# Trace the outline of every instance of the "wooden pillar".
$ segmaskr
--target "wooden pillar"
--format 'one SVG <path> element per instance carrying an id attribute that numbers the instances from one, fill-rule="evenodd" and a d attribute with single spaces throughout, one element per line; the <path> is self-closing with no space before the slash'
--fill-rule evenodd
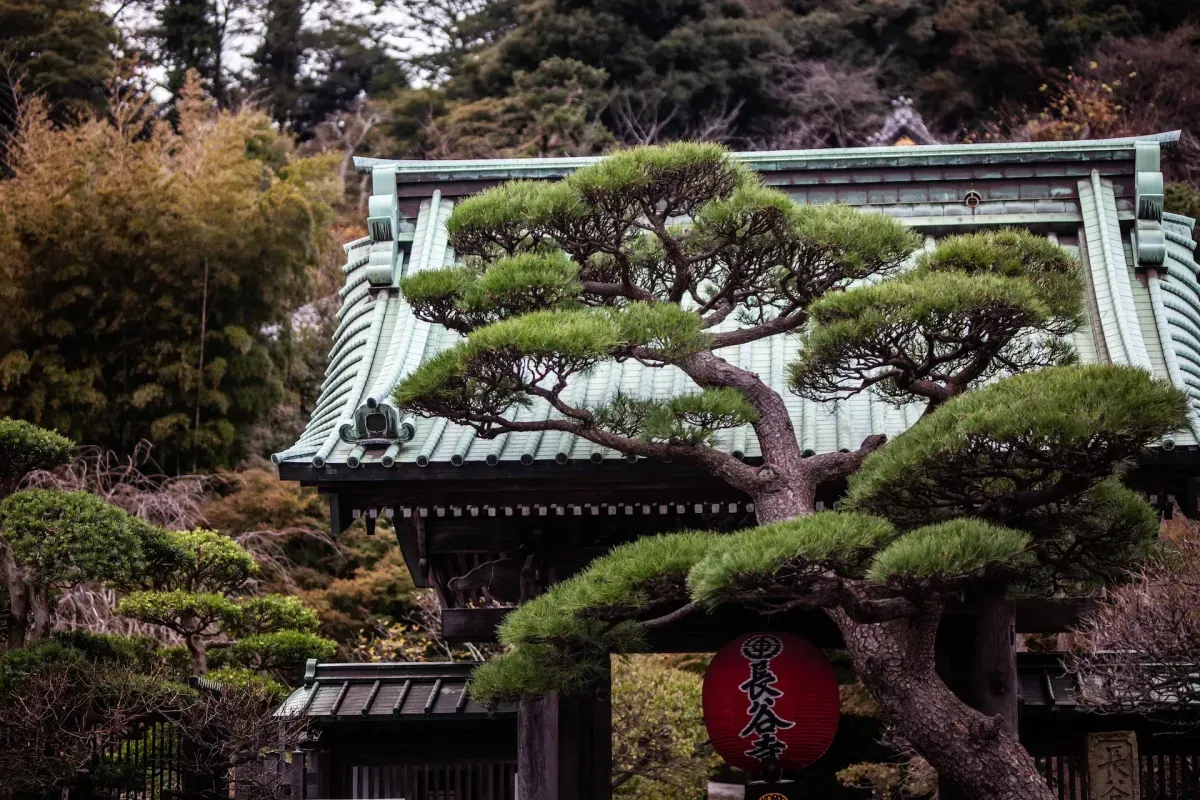
<path id="1" fill-rule="evenodd" d="M 944 682 L 963 701 L 989 716 L 1003 716 L 1005 730 L 1015 737 L 1018 733 L 1019 700 L 1016 655 L 1016 613 L 1014 604 L 1001 595 L 990 594 L 982 598 L 979 614 L 972 617 L 944 617 L 939 631 L 936 653 L 937 670 Z M 966 800 L 948 785 L 939 785 L 940 800 Z"/>
<path id="2" fill-rule="evenodd" d="M 1016 606 L 1002 595 L 989 593 L 983 599 L 975 628 L 971 678 L 972 692 L 971 704 L 987 716 L 1003 716 L 1003 729 L 1015 738 L 1018 734 L 1018 720 L 1019 706 L 1016 652 Z"/>
<path id="3" fill-rule="evenodd" d="M 289 783 L 290 797 L 294 800 L 306 800 L 306 752 L 295 747 L 291 752 Z"/>
<path id="4" fill-rule="evenodd" d="M 611 705 L 608 686 L 599 686 L 594 696 L 565 697 L 555 693 L 533 700 L 523 701 L 519 707 L 518 726 L 518 800 L 608 800 L 611 796 Z"/>
<path id="5" fill-rule="evenodd" d="M 332 796 L 330 790 L 330 754 L 322 750 L 310 750 L 305 753 L 305 765 L 306 769 L 305 782 L 305 797 L 312 798 L 327 798 Z"/>

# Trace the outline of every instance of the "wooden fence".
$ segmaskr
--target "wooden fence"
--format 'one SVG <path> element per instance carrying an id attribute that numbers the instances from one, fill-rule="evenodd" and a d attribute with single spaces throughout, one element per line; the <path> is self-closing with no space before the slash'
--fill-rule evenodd
<path id="1" fill-rule="evenodd" d="M 1141 754 L 1139 760 L 1142 800 L 1200 800 L 1200 745 L 1193 751 L 1178 751 Z M 1088 796 L 1088 777 L 1085 757 L 1080 756 L 1035 757 L 1035 762 L 1058 800 L 1094 800 Z"/>
<path id="2" fill-rule="evenodd" d="M 351 771 L 351 800 L 370 800 L 396 798 L 419 800 L 515 800 L 516 763 L 512 761 L 486 761 L 456 764 L 405 764 L 354 766 Z"/>

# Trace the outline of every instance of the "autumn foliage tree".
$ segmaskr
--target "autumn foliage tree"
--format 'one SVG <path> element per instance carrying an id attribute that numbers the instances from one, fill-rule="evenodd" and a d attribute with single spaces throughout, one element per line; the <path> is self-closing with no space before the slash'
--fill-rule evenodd
<path id="1" fill-rule="evenodd" d="M 647 630 L 724 604 L 822 610 L 839 626 L 856 671 L 896 731 L 937 769 L 942 780 L 976 800 L 1047 800 L 1052 796 L 1011 729 L 1016 717 L 980 713 L 950 691 L 934 669 L 934 639 L 947 601 L 966 593 L 1001 617 L 1012 610 L 1005 594 L 1081 592 L 1112 578 L 1143 553 L 1156 531 L 1152 508 L 1112 477 L 1119 465 L 1185 422 L 1185 396 L 1139 369 L 1078 365 L 1060 338 L 1081 324 L 1081 268 L 1072 256 L 1043 238 L 1012 230 L 951 237 L 928 253 L 900 222 L 840 206 L 800 207 L 712 146 L 681 144 L 623 152 L 556 182 L 507 183 L 461 202 L 449 221 L 450 242 L 462 265 L 405 277 L 401 287 L 417 316 L 463 333 L 462 342 L 427 361 L 396 388 L 396 402 L 413 412 L 472 426 L 485 438 L 517 431 L 560 430 L 627 454 L 696 467 L 718 476 L 753 499 L 760 526 L 730 535 L 696 532 L 650 537 L 620 547 L 507 617 L 499 635 L 513 650 L 475 673 L 475 696 L 493 701 L 588 690 L 607 673 L 609 653 L 640 650 Z M 891 402 L 925 404 L 924 419 L 891 444 L 871 435 L 855 451 L 803 453 L 781 395 L 756 374 L 723 356 L 730 348 L 777 335 L 799 335 L 804 342 L 790 375 L 792 391 L 824 399 L 872 390 Z M 570 383 L 604 362 L 630 360 L 682 371 L 694 386 L 667 402 L 621 393 L 599 407 L 575 402 Z M 762 458 L 749 462 L 713 446 L 717 431 L 751 424 Z M 842 511 L 816 513 L 817 487 L 843 478 L 850 483 Z"/>

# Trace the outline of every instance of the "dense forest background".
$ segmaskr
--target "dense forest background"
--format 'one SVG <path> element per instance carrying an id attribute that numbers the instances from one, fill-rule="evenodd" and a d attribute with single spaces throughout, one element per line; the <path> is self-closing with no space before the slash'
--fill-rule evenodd
<path id="1" fill-rule="evenodd" d="M 93 492 L 133 513 L 174 529 L 213 528 L 245 545 L 263 565 L 260 591 L 299 595 L 345 659 L 469 657 L 437 640 L 437 603 L 414 587 L 387 529 L 373 539 L 358 529 L 336 542 L 326 536 L 327 510 L 315 494 L 278 481 L 265 456 L 294 442 L 319 391 L 341 276 L 341 243 L 363 236 L 367 187 L 351 166 L 353 155 L 413 158 L 579 155 L 685 138 L 721 142 L 737 149 L 849 147 L 866 144 L 900 97 L 910 97 L 933 133 L 946 142 L 1101 138 L 1183 128 L 1183 141 L 1167 159 L 1169 209 L 1200 217 L 1200 5 L 1192 0 L 378 0 L 0 0 L 0 415 L 35 422 L 89 446 L 75 463 L 29 482 Z M 129 634 L 131 622 L 110 610 L 112 591 L 81 586 L 59 596 L 58 627 Z M 657 736 L 702 779 L 710 763 L 694 713 L 689 722 L 621 721 L 629 743 Z M 690 698 L 698 689 L 696 663 L 644 665 L 626 675 L 623 691 Z M 876 765 L 845 777 L 850 782 L 920 796 L 921 776 Z M 855 729 L 841 763 L 880 757 L 871 735 Z M 847 686 L 849 712 L 869 721 L 874 711 Z M 664 785 L 637 779 L 623 792 L 665 791 Z"/>

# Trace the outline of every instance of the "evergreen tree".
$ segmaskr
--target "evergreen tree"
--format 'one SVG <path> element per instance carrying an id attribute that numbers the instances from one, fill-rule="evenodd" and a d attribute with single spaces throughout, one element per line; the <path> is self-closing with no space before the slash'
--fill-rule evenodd
<path id="1" fill-rule="evenodd" d="M 63 121 L 74 114 L 102 109 L 106 102 L 106 85 L 114 67 L 113 51 L 118 41 L 118 31 L 96 0 L 47 0 L 40 2 L 5 0 L 0 5 L 0 100 L 0 127 L 12 128 L 17 110 L 13 102 L 13 91 L 18 84 L 23 92 L 44 95 L 55 120 Z"/>
<path id="2" fill-rule="evenodd" d="M 167 628 L 182 637 L 189 656 L 193 676 L 208 672 L 208 650 L 215 643 L 230 650 L 226 665 L 292 676 L 308 657 L 330 658 L 336 645 L 313 634 L 319 620 L 298 598 L 279 595 L 245 595 L 249 582 L 259 575 L 260 569 L 252 556 L 231 538 L 210 530 L 166 533 L 165 548 L 174 556 L 173 563 L 163 565 L 144 581 L 152 588 L 130 593 L 117 604 L 118 613 Z"/>
<path id="3" fill-rule="evenodd" d="M 299 74 L 304 52 L 303 34 L 304 28 L 304 16 L 309 4 L 304 0 L 264 0 L 262 22 L 264 31 L 262 41 L 255 55 L 257 79 L 265 94 L 266 102 L 274 118 L 286 126 L 292 122 L 292 113 L 297 104 Z"/>
<path id="4" fill-rule="evenodd" d="M 1073 353 L 1058 339 L 1082 323 L 1082 286 L 1078 261 L 1043 238 L 1012 230 L 949 238 L 905 268 L 921 242 L 897 220 L 840 206 L 800 207 L 710 146 L 675 145 L 624 152 L 554 183 L 522 182 L 499 186 L 461 202 L 449 221 L 450 244 L 467 265 L 405 277 L 401 288 L 417 316 L 465 334 L 462 343 L 427 361 L 396 388 L 395 400 L 407 410 L 472 426 L 485 438 L 511 431 L 557 430 L 625 453 L 699 467 L 751 497 L 760 526 L 731 535 L 694 532 L 646 538 L 618 548 L 505 618 L 499 636 L 515 649 L 475 673 L 474 695 L 492 701 L 587 690 L 606 673 L 610 653 L 637 651 L 652 627 L 723 604 L 824 610 L 839 627 L 857 673 L 897 732 L 931 762 L 943 780 L 975 800 L 1048 800 L 1052 796 L 1015 736 L 1015 713 L 982 714 L 951 693 L 934 668 L 934 641 L 946 600 L 966 593 L 989 610 L 981 624 L 1004 624 L 1013 610 L 1005 595 L 1081 592 L 1114 579 L 1144 555 L 1158 528 L 1151 506 L 1112 477 L 1122 463 L 1187 421 L 1184 393 L 1134 368 L 1072 365 Z M 802 354 L 790 373 L 794 392 L 827 397 L 874 390 L 892 402 L 926 403 L 924 418 L 892 444 L 872 435 L 855 451 L 803 454 L 782 397 L 753 373 L 720 357 L 720 350 L 787 333 L 803 335 Z M 697 390 L 663 402 L 622 393 L 597 408 L 573 403 L 567 382 L 606 361 L 629 359 L 682 370 Z M 750 424 L 758 437 L 763 463 L 754 465 L 712 445 L 717 431 Z M 815 495 L 820 484 L 849 479 L 844 511 L 815 513 Z M 548 403 L 554 413 L 514 416 L 514 408 Z M 1015 673 L 1015 655 L 1005 652 L 1002 667 Z"/>
<path id="5" fill-rule="evenodd" d="M 225 66 L 234 14 L 246 5 L 238 0 L 161 0 L 161 4 L 155 9 L 156 25 L 150 35 L 157 42 L 159 62 L 167 68 L 167 86 L 176 95 L 183 89 L 189 69 L 199 76 L 207 90 L 221 107 L 228 107 L 230 100 L 230 77 Z"/>
<path id="6" fill-rule="evenodd" d="M 533 73 L 517 72 L 513 77 L 514 85 L 507 96 L 446 105 L 438 115 L 431 114 L 424 130 L 429 150 L 444 157 L 534 157 L 592 155 L 603 151 L 614 143 L 613 136 L 601 122 L 601 115 L 609 103 L 609 92 L 604 88 L 607 77 L 604 72 L 570 59 L 554 58 L 542 63 Z"/>
<path id="7" fill-rule="evenodd" d="M 406 68 L 378 41 L 370 23 L 351 18 L 347 20 L 331 19 L 321 29 L 305 31 L 303 35 L 306 69 L 297 80 L 291 108 L 276 117 L 289 123 L 293 132 L 302 140 L 311 139 L 317 126 L 341 112 L 355 109 L 365 96 L 379 96 L 407 87 L 409 82 Z"/>
<path id="8" fill-rule="evenodd" d="M 791 50 L 769 20 L 748 15 L 742 6 L 708 0 L 678 0 L 650 5 L 600 0 L 596 2 L 533 4 L 520 9 L 517 24 L 493 45 L 466 59 L 452 87 L 455 94 L 469 100 L 507 95 L 517 73 L 532 73 L 551 58 L 570 59 L 592 68 L 606 71 L 610 89 L 626 89 L 642 101 L 632 112 L 643 126 L 670 119 L 661 132 L 665 138 L 693 132 L 708 118 L 736 112 L 739 133 L 752 133 L 784 112 L 772 93 L 772 59 L 787 55 Z"/>
<path id="9" fill-rule="evenodd" d="M 126 585 L 138 579 L 146 569 L 146 551 L 158 549 L 163 532 L 88 493 L 36 489 L 17 492 L 0 503 L 0 551 L 9 597 L 8 647 L 13 648 L 45 638 L 53 628 L 55 602 L 59 592 L 86 581 Z"/>

